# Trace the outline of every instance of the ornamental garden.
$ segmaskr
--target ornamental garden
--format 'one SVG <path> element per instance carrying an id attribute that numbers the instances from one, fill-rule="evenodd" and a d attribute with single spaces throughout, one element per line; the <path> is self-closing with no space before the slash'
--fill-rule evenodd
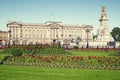
<path id="1" fill-rule="evenodd" d="M 63 48 L 59 45 L 29 45 L 25 46 L 26 45 L 22 46 L 12 46 L 9 48 L 1 48 L 1 53 L 7 54 L 8 53 L 12 54 L 8 56 L 4 56 L 0 61 L 1 65 L 13 65 L 30 66 L 44 67 L 61 68 L 69 68 L 92 69 L 102 69 L 119 70 L 120 68 L 120 49 L 112 48 L 94 48 L 96 49 L 84 48 L 79 49 L 77 48 L 71 49 L 67 49 L 67 50 Z M 75 52 L 82 53 L 82 55 L 76 54 L 73 53 Z M 92 53 L 95 53 L 99 55 L 95 55 Z M 104 53 L 107 53 L 107 55 L 104 55 Z M 87 51 L 87 56 L 85 56 L 86 54 Z M 92 54 L 94 55 L 91 55 Z"/>

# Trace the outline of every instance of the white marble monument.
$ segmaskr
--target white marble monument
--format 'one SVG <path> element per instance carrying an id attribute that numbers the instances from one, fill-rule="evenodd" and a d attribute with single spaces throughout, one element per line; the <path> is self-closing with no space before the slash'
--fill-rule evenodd
<path id="1" fill-rule="evenodd" d="M 101 10 L 102 14 L 101 12 L 101 18 L 99 19 L 100 23 L 100 25 L 97 31 L 97 40 L 95 41 L 102 42 L 107 42 L 114 41 L 114 40 L 109 30 L 108 23 L 107 15 L 106 15 L 105 11 L 105 7 L 103 6 L 102 5 Z"/>

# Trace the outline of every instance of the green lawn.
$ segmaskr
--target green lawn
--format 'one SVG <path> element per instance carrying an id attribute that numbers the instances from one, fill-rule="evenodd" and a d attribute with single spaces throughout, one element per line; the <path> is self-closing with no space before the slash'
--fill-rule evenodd
<path id="1" fill-rule="evenodd" d="M 120 75 L 119 77 L 120 71 L 120 70 L 96 70 L 94 69 L 95 70 L 85 69 L 73 69 L 59 68 L 55 68 L 37 67 L 27 66 L 23 66 L 7 65 L 0 65 L 0 80 L 120 80 Z"/>
<path id="2" fill-rule="evenodd" d="M 87 56 L 107 56 L 111 53 L 110 52 L 100 51 L 79 51 L 75 50 L 77 51 L 73 50 L 75 51 L 69 51 L 74 55 Z"/>
<path id="3" fill-rule="evenodd" d="M 3 56 L 11 56 L 11 54 L 9 53 L 1 53 L 3 50 L 0 50 L 0 61 L 5 57 Z"/>

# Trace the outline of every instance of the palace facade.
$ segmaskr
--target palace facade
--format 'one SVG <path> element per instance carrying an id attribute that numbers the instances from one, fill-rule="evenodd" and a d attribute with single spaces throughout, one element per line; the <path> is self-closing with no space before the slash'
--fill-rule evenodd
<path id="1" fill-rule="evenodd" d="M 52 21 L 48 21 L 44 23 L 40 24 L 32 23 L 28 23 L 12 21 L 13 22 L 8 22 L 7 25 L 9 32 L 9 38 L 11 46 L 13 44 L 38 44 L 36 43 L 43 44 L 50 44 L 54 43 L 61 42 L 61 44 L 67 44 L 79 42 L 86 42 L 86 40 L 89 41 L 93 41 L 93 33 L 92 35 L 93 27 L 90 25 L 67 25 L 60 23 L 62 22 Z"/>
<path id="2" fill-rule="evenodd" d="M 110 33 L 109 29 L 107 16 L 105 11 L 105 7 L 103 5 L 101 8 L 101 16 L 99 20 L 100 24 L 97 31 L 97 36 L 93 41 L 93 35 L 92 30 L 93 32 L 93 26 L 91 25 L 68 25 L 61 23 L 63 22 L 52 21 L 48 21 L 44 23 L 38 24 L 40 23 L 27 23 L 15 21 L 11 21 L 7 23 L 8 31 L 9 32 L 8 39 L 8 43 L 10 43 L 10 45 L 26 44 L 52 44 L 60 42 L 62 45 L 66 44 L 70 46 L 77 46 L 86 48 L 91 47 L 98 47 L 98 46 L 102 48 L 105 47 L 113 47 L 118 46 L 118 43 L 115 44 L 117 45 L 111 45 L 111 42 L 115 43 L 113 38 L 111 34 Z"/>
<path id="3" fill-rule="evenodd" d="M 0 46 L 7 45 L 8 39 L 8 32 L 6 31 L 1 31 L 0 29 Z"/>

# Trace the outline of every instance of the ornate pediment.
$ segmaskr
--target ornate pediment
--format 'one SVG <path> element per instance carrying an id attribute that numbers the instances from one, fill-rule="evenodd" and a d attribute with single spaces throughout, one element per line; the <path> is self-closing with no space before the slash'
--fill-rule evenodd
<path id="1" fill-rule="evenodd" d="M 58 23 L 62 23 L 63 22 L 55 21 L 46 21 L 45 24 L 53 24 L 56 23 L 54 24 Z"/>
<path id="2" fill-rule="evenodd" d="M 9 22 L 8 21 L 7 26 L 11 25 L 16 26 L 21 26 L 23 24 L 21 22 L 11 21 L 13 22 Z"/>
<path id="3" fill-rule="evenodd" d="M 45 22 L 46 27 L 47 26 L 54 27 L 61 27 L 63 25 L 59 24 L 62 22 L 50 21 L 49 21 Z"/>

